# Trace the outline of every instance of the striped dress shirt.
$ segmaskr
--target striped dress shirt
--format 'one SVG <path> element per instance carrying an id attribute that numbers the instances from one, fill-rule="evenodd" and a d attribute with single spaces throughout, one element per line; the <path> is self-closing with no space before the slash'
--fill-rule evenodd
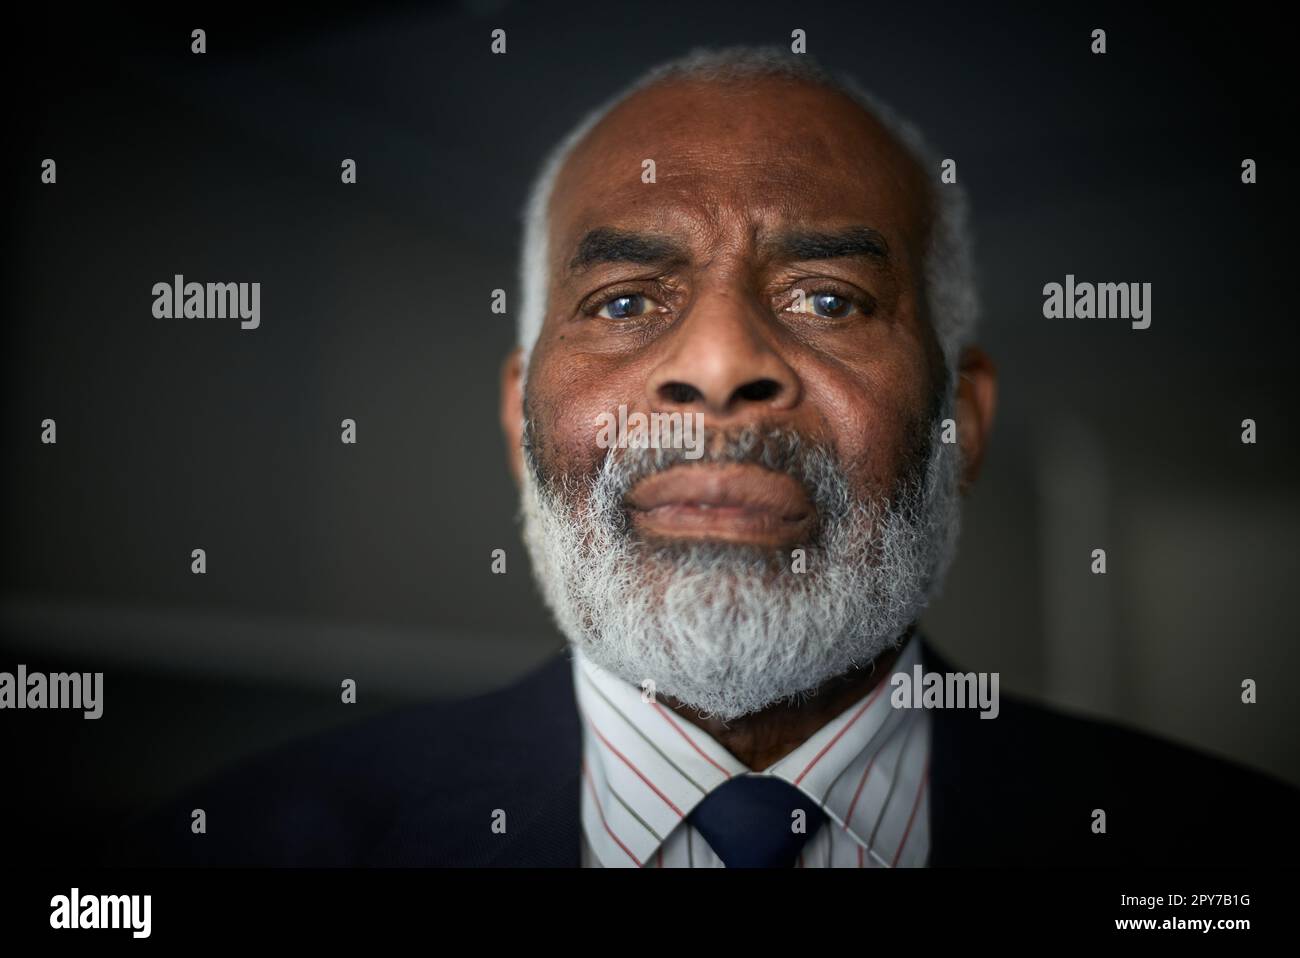
<path id="1" fill-rule="evenodd" d="M 725 867 L 687 817 L 706 795 L 734 775 L 767 774 L 793 784 L 821 805 L 828 818 L 805 845 L 796 867 L 922 867 L 929 853 L 929 799 L 930 718 L 925 710 L 892 707 L 888 674 L 874 689 L 812 735 L 794 751 L 761 772 L 754 773 L 703 730 L 653 699 L 645 701 L 639 688 L 597 666 L 575 649 L 572 668 L 583 733 L 582 794 L 583 867 Z M 891 672 L 909 672 L 920 659 L 919 639 L 912 637 L 902 649 Z"/>

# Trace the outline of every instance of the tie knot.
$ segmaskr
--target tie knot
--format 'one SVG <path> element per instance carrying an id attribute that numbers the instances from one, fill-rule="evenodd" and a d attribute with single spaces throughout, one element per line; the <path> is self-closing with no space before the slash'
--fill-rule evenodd
<path id="1" fill-rule="evenodd" d="M 826 818 L 818 803 L 795 786 L 771 775 L 742 775 L 731 778 L 705 796 L 688 817 L 688 821 L 696 828 L 727 867 L 792 867 L 802 847 Z"/>

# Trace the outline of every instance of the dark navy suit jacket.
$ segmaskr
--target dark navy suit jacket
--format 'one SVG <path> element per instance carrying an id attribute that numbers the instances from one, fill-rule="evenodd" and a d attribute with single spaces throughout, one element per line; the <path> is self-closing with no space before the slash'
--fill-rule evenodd
<path id="1" fill-rule="evenodd" d="M 406 708 L 264 754 L 130 824 L 109 844 L 105 864 L 147 865 L 458 866 L 579 866 L 581 739 L 569 655 L 558 655 L 505 689 L 469 699 Z M 930 797 L 932 866 L 1194 866 L 1295 864 L 1300 846 L 1300 792 L 1268 776 L 1114 724 L 1074 717 L 1003 694 L 998 718 L 986 721 L 973 709 L 934 710 Z M 922 658 L 926 671 L 957 671 L 922 639 Z M 207 834 L 191 834 L 191 809 L 206 810 Z M 1106 834 L 1092 832 L 1093 809 L 1106 811 Z M 505 834 L 493 832 L 493 812 L 506 814 Z"/>

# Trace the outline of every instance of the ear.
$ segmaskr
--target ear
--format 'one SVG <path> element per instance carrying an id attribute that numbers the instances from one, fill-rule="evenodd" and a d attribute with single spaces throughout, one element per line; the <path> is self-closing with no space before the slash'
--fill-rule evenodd
<path id="1" fill-rule="evenodd" d="M 522 448 L 524 419 L 522 390 L 524 369 L 522 348 L 515 348 L 504 360 L 501 370 L 500 401 L 500 420 L 506 445 L 508 466 L 517 486 L 522 482 L 523 459 Z"/>
<path id="2" fill-rule="evenodd" d="M 964 349 L 959 363 L 956 396 L 956 417 L 958 429 L 958 441 L 962 452 L 963 470 L 960 490 L 965 493 L 978 476 L 993 423 L 997 399 L 997 371 L 994 363 L 983 350 L 973 346 Z"/>

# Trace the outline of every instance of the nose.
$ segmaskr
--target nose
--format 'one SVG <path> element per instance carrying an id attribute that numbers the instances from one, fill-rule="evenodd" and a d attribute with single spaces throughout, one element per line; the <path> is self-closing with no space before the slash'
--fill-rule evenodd
<path id="1" fill-rule="evenodd" d="M 747 417 L 791 409 L 798 403 L 801 393 L 800 379 L 771 340 L 770 319 L 761 304 L 736 290 L 719 290 L 701 294 L 667 337 L 667 352 L 651 371 L 646 384 L 652 408 L 669 411 L 702 412 L 720 420 Z"/>

